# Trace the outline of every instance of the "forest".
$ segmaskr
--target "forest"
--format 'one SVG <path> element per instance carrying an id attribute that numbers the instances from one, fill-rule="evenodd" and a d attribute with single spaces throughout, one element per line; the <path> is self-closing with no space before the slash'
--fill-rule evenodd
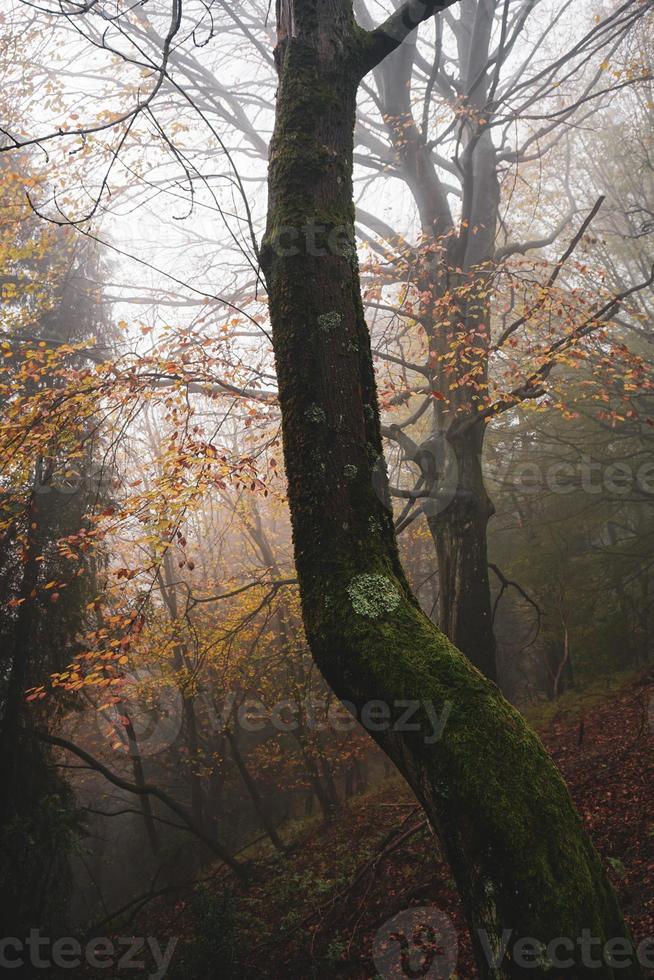
<path id="1" fill-rule="evenodd" d="M 643 980 L 654 975 L 654 1 L 633 0 L 0 0 L 0 973 L 19 978 L 177 980 L 525 980 Z"/>

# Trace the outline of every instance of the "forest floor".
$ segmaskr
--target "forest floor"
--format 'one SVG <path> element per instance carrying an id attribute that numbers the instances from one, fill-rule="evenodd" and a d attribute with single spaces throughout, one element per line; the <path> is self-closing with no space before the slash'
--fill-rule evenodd
<path id="1" fill-rule="evenodd" d="M 455 977 L 470 980 L 476 976 L 454 884 L 433 837 L 408 789 L 396 778 L 349 802 L 327 827 L 317 823 L 287 829 L 295 838 L 291 854 L 285 858 L 260 849 L 253 856 L 264 865 L 261 879 L 244 889 L 221 875 L 175 905 L 150 906 L 142 915 L 141 926 L 151 935 L 180 937 L 168 980 L 202 980 L 212 978 L 273 978 L 277 980 L 308 980 L 312 978 L 378 978 L 371 952 L 378 929 L 402 910 L 426 906 L 446 912 L 456 928 L 459 946 Z M 528 713 L 565 777 L 586 826 L 599 851 L 617 891 L 636 943 L 654 935 L 654 672 L 610 683 L 604 678 L 581 695 L 571 692 L 556 703 Z M 397 973 L 384 972 L 384 978 L 407 976 L 397 964 Z"/>

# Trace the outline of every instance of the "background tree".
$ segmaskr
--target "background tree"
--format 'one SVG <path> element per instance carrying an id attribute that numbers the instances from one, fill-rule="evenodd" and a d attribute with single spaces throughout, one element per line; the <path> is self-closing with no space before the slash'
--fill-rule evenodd
<path id="1" fill-rule="evenodd" d="M 0 812 L 4 880 L 11 899 L 11 927 L 19 932 L 37 919 L 61 924 L 68 877 L 65 860 L 78 820 L 69 787 L 52 769 L 50 753 L 38 744 L 20 737 L 30 711 L 25 701 L 27 688 L 41 682 L 43 675 L 61 669 L 78 650 L 78 636 L 86 617 L 86 604 L 94 587 L 99 554 L 82 555 L 75 566 L 67 558 L 66 539 L 89 531 L 88 515 L 106 495 L 102 469 L 102 446 L 95 417 L 80 417 L 74 404 L 66 405 L 56 431 L 43 422 L 43 417 L 66 402 L 60 353 L 64 348 L 72 353 L 74 370 L 84 372 L 84 344 L 91 338 L 109 338 L 106 312 L 97 283 L 101 276 L 98 250 L 74 242 L 70 231 L 41 228 L 20 199 L 14 175 L 3 169 L 4 231 L 12 241 L 3 255 L 4 302 L 2 331 L 4 354 L 0 384 L 4 401 L 0 519 L 0 593 L 6 614 L 0 623 L 2 727 L 0 731 L 0 776 L 3 788 Z M 45 728 L 55 728 L 62 715 L 37 711 Z"/>

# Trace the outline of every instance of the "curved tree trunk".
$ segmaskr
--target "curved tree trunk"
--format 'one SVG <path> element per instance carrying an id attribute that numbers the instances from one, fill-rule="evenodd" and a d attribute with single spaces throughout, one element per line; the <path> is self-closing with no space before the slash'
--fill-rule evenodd
<path id="1" fill-rule="evenodd" d="M 268 282 L 283 423 L 284 448 L 297 568 L 307 637 L 319 667 L 339 697 L 354 703 L 359 710 L 373 698 L 394 707 L 399 699 L 417 702 L 423 734 L 387 728 L 373 735 L 411 785 L 439 835 L 457 881 L 475 949 L 480 977 L 545 976 L 544 964 L 523 972 L 506 957 L 497 969 L 488 965 L 478 930 L 487 929 L 492 947 L 500 945 L 503 929 L 547 943 L 554 937 L 579 938 L 585 928 L 603 939 L 627 935 L 615 897 L 557 770 L 523 718 L 423 614 L 409 589 L 397 553 L 389 504 L 373 485 L 383 456 L 370 344 L 362 308 L 353 227 L 352 164 L 356 93 L 361 75 L 392 45 L 386 32 L 363 33 L 352 20 L 352 0 L 278 0 L 278 63 L 280 80 L 269 176 L 269 220 L 261 258 Z M 588 969 L 575 945 L 569 977 L 638 977 L 638 967 Z M 432 728 L 423 708 L 428 700 L 439 712 L 448 701 L 452 707 L 442 740 L 429 744 Z M 438 5 L 423 2 L 423 18 Z M 391 36 L 397 36 L 399 21 L 393 20 Z"/>

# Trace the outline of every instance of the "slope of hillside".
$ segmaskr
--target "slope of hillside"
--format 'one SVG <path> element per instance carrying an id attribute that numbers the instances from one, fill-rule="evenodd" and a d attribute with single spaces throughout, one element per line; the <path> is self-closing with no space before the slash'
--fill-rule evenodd
<path id="1" fill-rule="evenodd" d="M 291 853 L 286 858 L 261 851 L 251 855 L 262 867 L 258 880 L 244 888 L 221 875 L 173 905 L 150 905 L 137 922 L 136 934 L 180 937 L 168 978 L 179 980 L 247 977 L 283 980 L 342 977 L 356 980 L 427 975 L 419 970 L 425 947 L 408 948 L 402 967 L 401 944 L 391 937 L 389 958 L 379 961 L 383 946 L 380 931 L 396 914 L 418 906 L 439 910 L 454 924 L 457 951 L 454 977 L 470 980 L 476 976 L 453 882 L 430 829 L 407 789 L 395 779 L 380 786 L 336 815 L 330 827 L 315 825 L 285 829 L 295 837 Z M 591 693 L 566 695 L 556 709 L 548 708 L 549 718 L 534 718 L 545 742 L 565 775 L 582 816 L 610 872 L 637 944 L 654 933 L 654 762 L 650 704 L 654 704 L 654 674 L 630 679 L 612 691 L 598 685 Z M 410 920 L 405 916 L 399 920 L 398 933 Z"/>

